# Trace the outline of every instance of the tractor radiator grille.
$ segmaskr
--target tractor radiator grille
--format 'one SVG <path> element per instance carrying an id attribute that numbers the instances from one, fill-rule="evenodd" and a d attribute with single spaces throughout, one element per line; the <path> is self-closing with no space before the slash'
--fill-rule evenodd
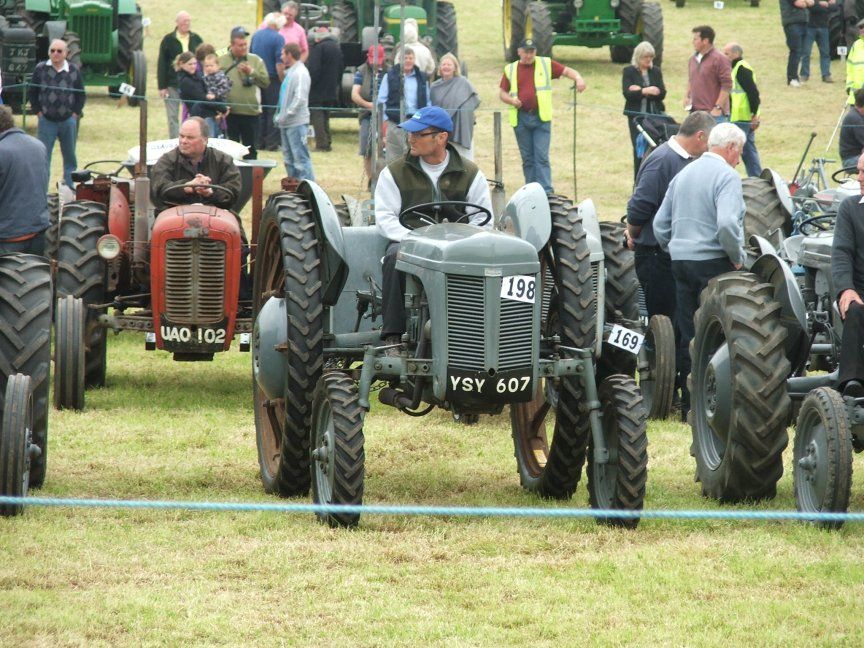
<path id="1" fill-rule="evenodd" d="M 484 283 L 482 277 L 447 276 L 447 285 L 448 365 L 454 368 L 484 370 L 485 348 L 484 323 Z"/>
<path id="2" fill-rule="evenodd" d="M 172 239 L 166 243 L 165 274 L 165 292 L 166 316 L 171 322 L 197 324 L 217 323 L 224 319 L 225 262 L 225 246 L 223 242 L 209 239 Z"/>
<path id="3" fill-rule="evenodd" d="M 502 370 L 531 367 L 533 346 L 532 341 L 533 317 L 533 304 L 504 299 L 501 299 L 500 324 L 500 338 L 498 370 Z"/>
<path id="4" fill-rule="evenodd" d="M 90 57 L 96 56 L 100 64 L 110 59 L 111 31 L 111 22 L 110 17 L 99 15 L 92 16 L 77 14 L 73 18 L 73 25 L 70 25 L 69 29 L 77 32 L 81 40 L 81 49 Z"/>
<path id="5" fill-rule="evenodd" d="M 549 312 L 554 286 L 554 277 L 551 268 L 547 265 L 543 269 L 542 288 L 541 315 L 541 322 L 546 322 Z"/>
<path id="6" fill-rule="evenodd" d="M 599 277 L 599 262 L 591 262 L 591 294 L 596 297 L 598 293 Z"/>

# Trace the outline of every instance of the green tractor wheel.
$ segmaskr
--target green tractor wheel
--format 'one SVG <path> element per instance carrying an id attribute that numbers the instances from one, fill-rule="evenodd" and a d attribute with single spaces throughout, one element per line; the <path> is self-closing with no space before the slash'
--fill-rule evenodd
<path id="1" fill-rule="evenodd" d="M 616 14 L 620 22 L 621 27 L 620 32 L 628 34 L 638 34 L 637 25 L 641 12 L 642 0 L 620 0 L 620 3 L 616 10 Z M 612 61 L 616 63 L 630 63 L 634 47 L 625 45 L 610 45 L 610 56 Z"/>
<path id="2" fill-rule="evenodd" d="M 66 32 L 63 37 L 63 39 L 67 45 L 67 60 L 80 68 L 82 67 L 81 52 L 82 52 L 80 36 L 74 32 Z"/>
<path id="3" fill-rule="evenodd" d="M 339 1 L 333 4 L 330 9 L 332 25 L 340 30 L 340 42 L 358 42 L 358 18 L 356 9 L 353 3 Z"/>
<path id="4" fill-rule="evenodd" d="M 504 0 L 502 14 L 505 58 L 509 61 L 515 61 L 518 57 L 518 46 L 524 38 L 529 37 L 534 39 L 537 49 L 537 54 L 541 56 L 551 56 L 554 37 L 554 31 L 549 10 L 544 2 L 523 0 Z"/>

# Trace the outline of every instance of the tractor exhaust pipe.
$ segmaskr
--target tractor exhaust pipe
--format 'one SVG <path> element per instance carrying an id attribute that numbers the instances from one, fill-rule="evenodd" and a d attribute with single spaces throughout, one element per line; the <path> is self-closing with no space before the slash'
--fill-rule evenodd
<path id="1" fill-rule="evenodd" d="M 135 169 L 134 210 L 134 225 L 132 271 L 138 281 L 143 281 L 146 275 L 146 247 L 149 237 L 150 182 L 147 172 L 147 98 L 141 98 L 139 106 L 139 158 Z"/>

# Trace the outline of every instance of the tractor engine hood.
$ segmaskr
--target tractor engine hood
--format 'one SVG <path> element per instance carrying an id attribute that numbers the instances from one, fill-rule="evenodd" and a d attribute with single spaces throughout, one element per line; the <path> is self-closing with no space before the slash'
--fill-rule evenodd
<path id="1" fill-rule="evenodd" d="M 509 273 L 531 274 L 539 272 L 538 254 L 533 245 L 524 240 L 508 234 L 467 224 L 446 223 L 429 226 L 412 231 L 402 241 L 398 257 L 398 266 L 402 271 L 414 266 L 449 273 L 480 276 L 499 274 L 502 267 L 506 266 Z"/>

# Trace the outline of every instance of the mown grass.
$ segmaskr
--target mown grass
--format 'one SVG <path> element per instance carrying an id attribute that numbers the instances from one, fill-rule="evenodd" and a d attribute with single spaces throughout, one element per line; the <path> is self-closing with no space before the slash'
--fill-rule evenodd
<path id="1" fill-rule="evenodd" d="M 0 645 L 390 645 L 860 645 L 864 637 L 858 604 L 864 592 L 861 527 L 853 524 L 834 534 L 792 523 L 701 521 L 646 521 L 633 533 L 600 528 L 590 521 L 365 517 L 355 532 L 323 528 L 309 515 L 29 508 L 24 516 L 0 523 Z M 204 364 L 173 363 L 167 354 L 144 352 L 141 336 L 127 334 L 110 340 L 107 389 L 88 392 L 86 412 L 51 412 L 48 475 L 42 495 L 69 497 L 276 501 L 263 493 L 258 479 L 248 355 L 233 351 Z M 441 411 L 417 422 L 375 404 L 366 422 L 367 502 L 515 506 L 545 505 L 519 489 L 507 417 L 483 417 L 478 427 L 458 427 Z M 842 86 L 813 83 L 799 90 L 785 88 L 785 49 L 776 4 L 755 10 L 735 1 L 720 13 L 695 0 L 682 10 L 665 1 L 667 78 L 670 112 L 679 115 L 691 26 L 709 21 L 719 31 L 718 41 L 739 40 L 756 69 L 765 104 L 758 142 L 764 162 L 790 176 L 809 131 L 816 129 L 821 152 L 843 103 Z M 555 55 L 580 69 L 591 87 L 578 101 L 578 197 L 594 197 L 606 219 L 622 214 L 631 183 L 630 150 L 620 93 L 620 67 L 609 63 L 607 50 L 565 49 Z M 672 421 L 649 426 L 650 465 L 646 508 L 717 508 L 694 485 L 689 428 Z M 498 3 L 457 1 L 462 51 L 486 109 L 498 107 L 496 86 L 502 64 Z M 254 3 L 142 1 L 145 12 L 153 21 L 145 48 L 153 71 L 158 43 L 179 8 L 188 8 L 204 38 L 221 44 L 232 25 L 253 23 Z M 136 112 L 100 97 L 90 100 L 78 150 L 81 161 L 122 156 L 135 142 Z M 320 182 L 332 194 L 359 193 L 362 182 L 353 120 L 334 121 L 334 153 L 312 155 Z M 570 95 L 563 82 L 556 83 L 554 178 L 558 190 L 572 195 Z M 491 177 L 491 112 L 478 115 L 477 147 L 479 163 Z M 520 185 L 518 150 L 505 126 L 505 178 L 509 193 Z M 776 500 L 761 507 L 793 510 L 790 452 Z M 151 109 L 151 138 L 164 136 L 164 112 L 156 101 Z M 864 510 L 864 488 L 855 485 L 850 510 Z M 581 484 L 572 506 L 587 506 L 587 493 Z M 268 192 L 278 187 L 275 173 L 267 180 Z"/>

